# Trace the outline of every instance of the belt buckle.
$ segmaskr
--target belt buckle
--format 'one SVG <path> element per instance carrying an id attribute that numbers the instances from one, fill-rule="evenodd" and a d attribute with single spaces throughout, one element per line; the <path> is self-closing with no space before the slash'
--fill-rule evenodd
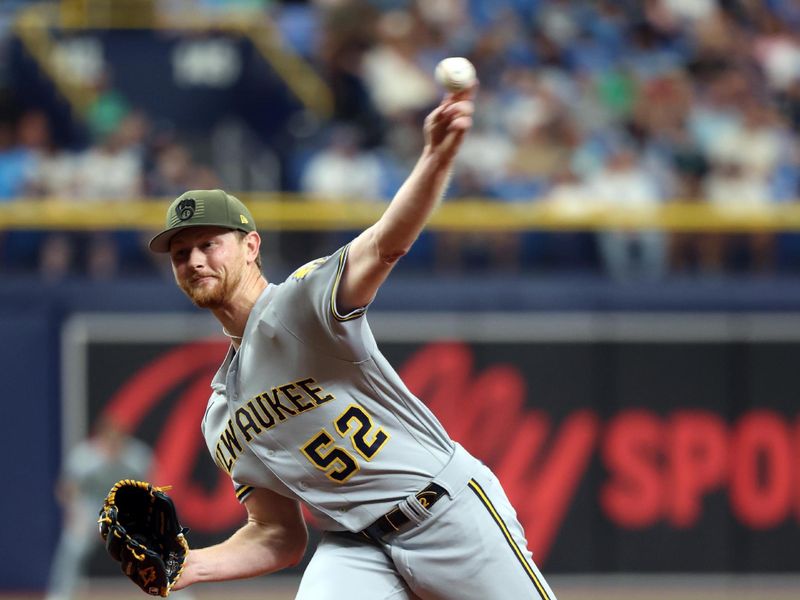
<path id="1" fill-rule="evenodd" d="M 447 493 L 447 490 L 435 482 L 431 482 L 422 490 L 415 495 L 420 504 L 425 508 L 428 509 L 442 497 Z"/>
<path id="2" fill-rule="evenodd" d="M 439 493 L 434 490 L 429 490 L 426 488 L 416 494 L 416 497 L 419 502 L 424 508 L 429 509 L 439 498 Z"/>
<path id="3" fill-rule="evenodd" d="M 402 531 L 411 521 L 401 510 L 399 505 L 397 505 L 362 531 L 366 536 L 377 542 L 381 542 L 384 536 Z M 427 510 L 444 495 L 446 494 L 446 490 L 441 486 L 432 482 L 422 490 L 416 493 L 415 496 L 421 506 Z"/>

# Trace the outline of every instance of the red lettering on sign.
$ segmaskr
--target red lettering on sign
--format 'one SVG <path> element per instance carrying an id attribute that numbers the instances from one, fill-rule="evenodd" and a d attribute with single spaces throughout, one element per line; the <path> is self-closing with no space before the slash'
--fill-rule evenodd
<path id="1" fill-rule="evenodd" d="M 792 447 L 788 425 L 779 414 L 759 409 L 741 418 L 734 432 L 734 440 L 732 458 L 732 472 L 730 496 L 733 511 L 742 522 L 755 529 L 763 529 L 776 526 L 789 515 L 793 483 L 792 462 Z"/>
<path id="2" fill-rule="evenodd" d="M 611 478 L 600 489 L 600 502 L 606 514 L 616 523 L 629 528 L 643 528 L 653 525 L 660 517 L 663 511 L 664 493 L 664 481 L 662 477 L 664 426 L 658 416 L 646 410 L 628 410 L 616 416 L 607 426 L 601 449 L 602 458 Z"/>
<path id="3" fill-rule="evenodd" d="M 426 403 L 443 423 L 448 424 L 450 435 L 457 439 L 463 439 L 469 427 L 468 421 L 463 418 L 464 404 L 463 400 L 467 390 L 472 368 L 473 358 L 469 348 L 460 343 L 438 343 L 423 347 L 408 359 L 401 371 L 401 377 L 409 389 L 420 398 L 424 398 Z"/>
<path id="4" fill-rule="evenodd" d="M 498 478 L 503 482 L 509 497 L 518 511 L 520 520 L 527 534 L 531 549 L 545 559 L 571 504 L 581 480 L 588 468 L 597 440 L 600 427 L 599 420 L 591 411 L 575 411 L 568 416 L 558 430 L 547 453 L 539 452 L 528 456 L 529 464 L 525 478 L 510 479 L 502 463 L 497 469 Z M 518 439 L 526 434 L 525 428 L 516 431 L 512 436 Z"/>
<path id="5" fill-rule="evenodd" d="M 793 431 L 793 459 L 792 463 L 794 467 L 793 472 L 793 482 L 794 480 L 793 490 L 795 497 L 794 507 L 795 517 L 796 521 L 800 521 L 800 415 L 795 420 Z"/>
<path id="6" fill-rule="evenodd" d="M 618 525 L 633 529 L 649 527 L 665 519 L 678 528 L 692 528 L 702 518 L 703 500 L 709 493 L 729 487 L 732 513 L 744 524 L 754 529 L 776 527 L 789 517 L 794 494 L 798 492 L 793 459 L 798 450 L 786 420 L 777 413 L 761 410 L 743 414 L 731 432 L 720 416 L 707 411 L 681 410 L 664 419 L 646 411 L 629 410 L 619 414 L 607 425 L 601 444 L 602 458 L 611 476 L 601 489 L 600 501 L 606 515 Z"/>
<path id="7" fill-rule="evenodd" d="M 127 423 L 133 428 L 139 425 L 145 415 L 181 382 L 220 363 L 219 349 L 226 347 L 218 342 L 201 342 L 182 345 L 168 352 L 135 373 L 133 377 L 124 383 L 109 403 L 104 412 L 121 423 Z"/>
<path id="8" fill-rule="evenodd" d="M 401 372 L 404 381 L 433 411 L 453 437 L 494 469 L 517 511 L 532 550 L 544 561 L 597 448 L 608 477 L 598 491 L 598 502 L 605 516 L 618 526 L 637 530 L 665 522 L 676 528 L 692 528 L 703 518 L 703 500 L 711 493 L 728 489 L 732 513 L 738 521 L 756 530 L 778 526 L 793 514 L 800 519 L 800 419 L 791 426 L 784 416 L 764 409 L 744 413 L 731 425 L 719 414 L 701 410 L 679 409 L 663 417 L 645 409 L 627 409 L 612 417 L 603 427 L 594 411 L 574 410 L 554 425 L 544 411 L 528 408 L 528 382 L 515 365 L 495 364 L 477 369 L 473 350 L 463 342 L 429 344 L 412 355 Z M 198 532 L 219 532 L 241 524 L 243 511 L 231 492 L 229 477 L 219 471 L 213 490 L 192 480 L 196 461 L 207 459 L 199 425 L 207 403 L 209 382 L 227 347 L 222 341 L 191 343 L 171 350 L 136 373 L 111 400 L 105 411 L 134 432 L 159 403 L 168 398 L 174 402 L 155 443 L 158 468 L 151 479 L 158 485 L 174 484 L 173 493 L 185 524 Z"/>
<path id="9" fill-rule="evenodd" d="M 702 514 L 702 499 L 705 494 L 720 487 L 724 483 L 727 473 L 728 453 L 726 428 L 720 416 L 706 411 L 692 411 L 685 410 L 674 412 L 669 421 L 666 443 L 669 457 L 668 464 L 668 473 L 667 496 L 670 500 L 668 507 L 672 523 L 678 528 L 688 528 L 696 524 Z"/>
<path id="10" fill-rule="evenodd" d="M 494 365 L 480 373 L 474 374 L 474 357 L 469 347 L 460 343 L 442 343 L 428 345 L 412 357 L 402 371 L 402 378 L 413 392 L 421 397 L 442 422 L 451 436 L 478 457 L 490 464 L 496 465 L 495 471 L 512 503 L 516 506 L 531 548 L 540 556 L 545 557 L 553 541 L 588 464 L 596 441 L 599 425 L 597 418 L 590 411 L 578 411 L 567 418 L 555 437 L 549 450 L 544 451 L 551 427 L 543 413 L 526 413 L 524 405 L 527 392 L 525 381 L 519 371 L 510 366 Z"/>

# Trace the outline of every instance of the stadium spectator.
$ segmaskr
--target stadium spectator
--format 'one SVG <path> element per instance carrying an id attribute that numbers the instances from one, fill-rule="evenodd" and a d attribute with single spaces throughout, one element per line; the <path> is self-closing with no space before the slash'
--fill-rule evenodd
<path id="1" fill-rule="evenodd" d="M 103 137 L 98 144 L 90 148 L 79 156 L 77 174 L 77 196 L 83 201 L 127 201 L 141 196 L 143 166 L 137 140 L 127 136 L 125 126 L 129 121 L 123 120 L 120 127 Z"/>
<path id="2" fill-rule="evenodd" d="M 29 181 L 38 168 L 41 155 L 49 145 L 50 140 L 46 115 L 39 111 L 27 111 L 14 124 L 0 123 L 0 199 L 6 200 L 26 195 Z"/>
<path id="3" fill-rule="evenodd" d="M 106 417 L 95 424 L 92 436 L 81 442 L 72 449 L 65 459 L 55 495 L 63 509 L 63 528 L 51 568 L 46 600 L 71 600 L 79 589 L 91 554 L 98 547 L 97 512 L 109 490 L 118 480 L 128 478 L 147 481 L 153 462 L 152 451 L 144 443 L 130 436 L 121 425 Z"/>
<path id="4" fill-rule="evenodd" d="M 786 143 L 785 129 L 779 115 L 768 106 L 752 97 L 746 98 L 735 122 L 714 140 L 709 152 L 709 159 L 713 168 L 705 183 L 704 195 L 712 205 L 730 214 L 751 212 L 755 214 L 761 212 L 777 199 L 773 183 L 782 161 L 791 156 L 791 145 Z M 774 234 L 769 232 L 757 232 L 743 236 L 723 234 L 708 234 L 705 239 L 702 266 L 708 271 L 719 273 L 733 268 L 738 262 L 733 254 L 744 240 L 747 250 L 745 258 L 751 270 L 758 272 L 768 272 L 774 270 Z"/>
<path id="5" fill-rule="evenodd" d="M 349 125 L 336 125 L 330 131 L 321 148 L 308 157 L 300 176 L 300 190 L 312 200 L 323 201 L 380 201 L 387 198 L 389 191 L 384 186 L 387 180 L 385 171 L 375 151 L 367 151 L 363 148 L 360 132 Z M 309 247 L 316 248 L 316 254 L 323 255 L 342 243 L 342 232 L 330 231 L 308 235 L 303 232 L 289 237 L 285 241 L 282 251 L 286 259 L 290 260 L 302 251 L 307 253 Z"/>
<path id="6" fill-rule="evenodd" d="M 72 191 L 74 167 L 69 154 L 60 150 L 53 142 L 48 117 L 39 110 L 24 112 L 17 122 L 11 149 L 0 153 L 0 198 L 49 196 L 68 197 Z M 18 269 L 35 264 L 44 240 L 50 237 L 31 232 L 22 231 L 9 234 L 6 247 L 7 256 L 3 260 Z M 2 138 L 12 132 L 0 124 L 0 147 L 4 143 Z"/>
<path id="7" fill-rule="evenodd" d="M 147 178 L 147 188 L 148 194 L 158 197 L 170 197 L 179 195 L 191 186 L 189 182 L 194 182 L 195 170 L 191 155 L 186 147 L 176 142 L 172 142 L 159 149 L 156 155 L 154 168 Z"/>
<path id="8" fill-rule="evenodd" d="M 438 92 L 430 72 L 423 69 L 418 60 L 421 39 L 420 31 L 424 29 L 412 11 L 395 10 L 384 13 L 379 19 L 376 26 L 378 41 L 365 55 L 363 61 L 363 76 L 371 95 L 379 110 L 386 116 L 390 118 L 406 112 L 421 112 L 435 104 Z"/>
<path id="9" fill-rule="evenodd" d="M 800 12 L 790 0 L 775 0 L 768 3 L 709 0 L 590 1 L 448 0 L 444 2 L 345 0 L 292 4 L 292 10 L 263 1 L 186 0 L 193 10 L 218 15 L 221 8 L 274 18 L 329 83 L 334 101 L 333 121 L 358 131 L 360 151 L 344 160 L 347 149 L 325 150 L 300 173 L 295 158 L 326 125 L 303 116 L 279 133 L 249 130 L 243 115 L 229 115 L 247 131 L 211 148 L 190 146 L 193 157 L 212 157 L 217 173 L 206 172 L 209 181 L 234 179 L 242 190 L 303 190 L 346 197 L 380 198 L 390 194 L 397 183 L 394 170 L 408 167 L 418 143 L 414 115 L 430 106 L 441 92 L 430 77 L 437 60 L 448 55 L 466 55 L 476 64 L 481 82 L 481 99 L 473 136 L 465 145 L 447 200 L 463 197 L 534 202 L 543 198 L 566 164 L 581 181 L 602 182 L 604 172 L 617 186 L 622 175 L 606 165 L 609 143 L 627 137 L 635 143 L 636 167 L 653 188 L 653 197 L 720 203 L 719 191 L 739 181 L 744 196 L 764 202 L 796 200 L 800 171 L 794 149 L 800 141 Z M 23 152 L 8 129 L 0 130 L 0 197 L 18 197 L 26 189 L 43 194 L 52 189 L 65 196 L 137 196 L 145 180 L 147 194 L 170 196 L 180 191 L 195 165 L 183 148 L 158 146 L 155 150 L 122 142 L 122 152 L 108 151 L 129 109 L 124 91 L 110 87 L 111 65 L 97 85 L 98 100 L 88 113 L 90 130 L 109 134 L 104 140 L 73 154 L 55 145 L 36 153 L 41 166 L 29 180 L 31 154 Z M 697 263 L 700 268 L 726 271 L 733 267 L 725 236 L 670 235 L 670 265 L 679 272 Z M 462 254 L 455 236 L 444 236 L 445 256 L 480 253 L 482 243 L 489 262 L 499 267 L 514 251 L 492 252 L 488 238 L 465 240 Z M 255 139 L 272 161 L 253 161 L 250 141 L 239 155 L 231 151 L 231 144 Z M 758 269 L 769 269 L 772 253 L 765 238 L 755 259 Z M 345 177 L 330 164 L 353 166 L 356 155 L 359 166 Z M 114 272 L 112 259 L 94 271 Z M 164 4 L 165 11 L 188 5 L 179 1 Z M 624 188 L 640 187 L 629 174 Z M 654 251 L 662 242 L 644 244 Z"/>
<path id="10" fill-rule="evenodd" d="M 592 200 L 604 208 L 611 208 L 619 215 L 631 214 L 645 216 L 658 206 L 660 199 L 656 180 L 645 171 L 632 148 L 620 147 L 612 149 L 605 167 L 591 178 L 588 185 Z M 599 232 L 597 236 L 600 253 L 605 270 L 617 281 L 628 281 L 634 279 L 658 280 L 666 273 L 666 239 L 664 233 L 653 229 L 621 228 Z"/>
<path id="11" fill-rule="evenodd" d="M 773 201 L 767 180 L 748 172 L 742 162 L 728 160 L 715 162 L 705 184 L 705 196 L 711 204 L 727 214 L 736 215 L 758 214 L 759 210 Z M 754 232 L 743 236 L 724 233 L 708 233 L 704 235 L 701 262 L 702 268 L 708 273 L 720 274 L 734 266 L 737 258 L 732 255 L 744 240 L 748 254 L 746 258 L 752 271 L 769 272 L 774 268 L 774 235 L 770 232 Z"/>
<path id="12" fill-rule="evenodd" d="M 710 169 L 708 159 L 691 137 L 683 122 L 673 128 L 664 131 L 658 141 L 659 147 L 671 166 L 674 176 L 670 190 L 669 196 L 685 203 L 698 204 L 704 202 L 704 183 Z M 670 234 L 668 263 L 672 273 L 681 274 L 693 271 L 702 263 L 701 256 L 705 238 L 704 233 L 681 231 Z"/>
<path id="13" fill-rule="evenodd" d="M 45 156 L 40 168 L 31 179 L 30 185 L 46 196 L 54 196 L 68 202 L 130 202 L 141 196 L 143 190 L 144 140 L 147 134 L 147 121 L 139 113 L 131 113 L 121 120 L 117 128 L 101 138 L 98 143 L 77 154 L 52 149 Z M 136 252 L 138 242 L 135 234 L 108 231 L 74 232 L 64 231 L 44 236 L 39 255 L 39 268 L 43 277 L 55 280 L 60 279 L 76 271 L 97 278 L 111 277 L 116 273 L 121 251 Z"/>
<path id="14" fill-rule="evenodd" d="M 385 197 L 382 190 L 383 172 L 380 162 L 375 153 L 363 151 L 361 145 L 359 132 L 348 126 L 336 126 L 331 132 L 327 145 L 311 156 L 301 176 L 301 191 L 324 200 L 376 200 Z"/>

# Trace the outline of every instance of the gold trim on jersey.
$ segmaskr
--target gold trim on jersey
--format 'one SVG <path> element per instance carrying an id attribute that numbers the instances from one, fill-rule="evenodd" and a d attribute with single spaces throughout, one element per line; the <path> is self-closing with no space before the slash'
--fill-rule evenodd
<path id="1" fill-rule="evenodd" d="M 243 485 L 238 487 L 235 491 L 235 495 L 237 499 L 242 502 L 248 494 L 254 490 L 254 486 Z"/>
<path id="2" fill-rule="evenodd" d="M 468 485 L 477 496 L 486 508 L 501 531 L 511 549 L 536 588 L 542 600 L 552 600 L 542 584 L 535 570 L 528 561 L 522 551 L 514 540 L 508 528 L 500 516 L 492 503 L 480 485 L 474 479 L 470 479 Z"/>
<path id="3" fill-rule="evenodd" d="M 338 266 L 331 294 L 330 303 L 331 312 L 336 320 L 342 322 L 356 319 L 363 315 L 366 311 L 366 307 L 357 308 L 345 315 L 341 315 L 337 308 L 336 299 L 339 285 L 344 269 L 346 258 L 349 251 L 349 244 L 344 247 L 340 253 L 338 261 Z"/>

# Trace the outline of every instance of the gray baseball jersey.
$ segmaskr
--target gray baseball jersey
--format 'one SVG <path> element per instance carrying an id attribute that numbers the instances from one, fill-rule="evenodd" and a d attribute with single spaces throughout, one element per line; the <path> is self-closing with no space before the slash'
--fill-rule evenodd
<path id="1" fill-rule="evenodd" d="M 451 440 L 434 415 L 407 388 L 378 349 L 365 317 L 366 306 L 344 314 L 336 304 L 337 289 L 347 260 L 347 245 L 331 256 L 307 263 L 279 285 L 269 284 L 251 310 L 238 352 L 230 350 L 212 382 L 212 393 L 202 425 L 207 445 L 217 464 L 232 477 L 237 497 L 242 501 L 255 486 L 303 501 L 326 531 L 302 580 L 298 600 L 335 600 L 346 587 L 349 599 L 377 600 L 381 598 L 483 600 L 495 598 L 537 598 L 551 600 L 555 598 L 533 562 L 514 511 L 493 473 Z M 401 511 L 414 527 L 392 536 L 391 542 L 354 540 L 346 532 L 359 532 L 390 511 Z M 430 507 L 419 494 L 432 481 L 446 491 L 447 498 Z"/>
<path id="2" fill-rule="evenodd" d="M 441 470 L 453 453 L 454 445 L 434 415 L 406 387 L 378 349 L 361 309 L 341 315 L 334 300 L 347 252 L 347 246 L 330 257 L 307 263 L 280 285 L 269 285 L 252 308 L 238 353 L 231 350 L 212 382 L 213 393 L 202 425 L 207 444 L 218 465 L 231 474 L 241 500 L 252 487 L 266 487 L 277 493 L 302 500 L 328 528 L 358 531 L 382 515 L 405 496 L 419 490 Z"/>

